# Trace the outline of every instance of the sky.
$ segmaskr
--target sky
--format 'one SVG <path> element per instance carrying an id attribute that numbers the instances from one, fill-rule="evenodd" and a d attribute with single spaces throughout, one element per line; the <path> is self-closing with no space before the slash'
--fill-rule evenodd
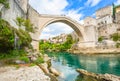
<path id="1" fill-rule="evenodd" d="M 83 21 L 85 17 L 90 16 L 95 17 L 95 11 L 103 7 L 110 5 L 112 5 L 113 2 L 115 5 L 119 5 L 120 4 L 120 0 L 29 0 L 29 4 L 36 10 L 41 14 L 45 14 L 60 15 L 64 15 L 68 16 L 77 21 L 81 24 L 85 24 L 84 23 Z M 60 33 L 65 33 L 67 34 L 73 32 L 71 31 L 75 31 L 72 28 L 65 24 L 60 22 L 56 23 L 51 24 L 44 28 L 40 36 L 40 39 L 48 39 L 48 38 L 56 36 L 62 34 Z"/>

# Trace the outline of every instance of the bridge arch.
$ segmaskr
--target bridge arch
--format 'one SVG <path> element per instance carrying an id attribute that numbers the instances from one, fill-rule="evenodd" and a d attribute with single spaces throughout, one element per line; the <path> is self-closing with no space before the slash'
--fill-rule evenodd
<path id="1" fill-rule="evenodd" d="M 33 48 L 39 50 L 39 39 L 40 35 L 44 28 L 53 23 L 60 22 L 64 23 L 68 25 L 72 28 L 73 28 L 73 29 L 77 34 L 81 42 L 82 40 L 83 42 L 86 41 L 86 34 L 84 30 L 84 26 L 79 23 L 71 18 L 65 16 L 57 15 L 52 15 L 40 14 L 30 6 L 29 5 L 28 16 L 28 17 L 35 28 L 35 33 L 31 33 L 31 36 L 33 40 L 31 44 L 32 44 Z M 83 44 L 82 46 L 84 46 Z"/>
<path id="2" fill-rule="evenodd" d="M 78 36 L 80 41 L 84 41 L 85 39 L 85 35 L 83 30 L 83 26 L 77 23 L 77 21 L 73 21 L 69 18 L 63 17 L 59 17 L 61 18 L 51 18 L 46 21 L 42 27 L 39 27 L 40 35 L 41 33 L 45 27 L 46 27 L 51 24 L 53 24 L 59 22 L 63 23 L 69 26 L 75 31 Z"/>
<path id="3" fill-rule="evenodd" d="M 86 35 L 84 31 L 84 26 L 80 25 L 77 21 L 71 19 L 71 18 L 64 16 L 55 16 L 51 15 L 53 16 L 49 15 L 38 15 L 34 21 L 34 18 L 30 17 L 32 19 L 30 19 L 35 27 L 37 27 L 37 28 L 36 32 L 31 35 L 33 40 L 32 44 L 33 48 L 39 50 L 39 39 L 40 35 L 44 28 L 51 24 L 59 22 L 61 22 L 71 27 L 77 34 L 79 38 L 79 41 L 85 41 L 86 36 L 84 35 Z"/>

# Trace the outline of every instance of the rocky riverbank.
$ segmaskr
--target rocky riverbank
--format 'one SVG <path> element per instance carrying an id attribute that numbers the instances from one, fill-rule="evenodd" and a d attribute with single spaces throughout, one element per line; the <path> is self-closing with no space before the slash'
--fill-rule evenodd
<path id="1" fill-rule="evenodd" d="M 80 49 L 70 49 L 68 52 L 76 54 L 87 54 L 91 55 L 96 54 L 120 54 L 120 48 L 116 48 L 112 49 L 114 48 L 108 49 L 103 49 L 89 48 L 82 48 Z"/>
<path id="2" fill-rule="evenodd" d="M 51 67 L 51 58 L 47 56 L 49 55 L 45 54 L 42 54 L 38 52 L 35 52 L 31 50 L 27 50 L 27 54 L 29 55 L 25 56 L 24 60 L 16 59 L 12 58 L 14 59 L 5 59 L 0 61 L 0 81 L 53 81 L 57 81 L 56 77 L 60 75 L 60 73 L 58 71 Z M 27 59 L 30 61 L 28 62 L 24 61 Z M 31 64 L 35 66 L 31 67 Z M 12 66 L 11 68 L 11 65 L 14 65 L 15 67 Z M 7 66 L 8 65 L 10 66 Z M 18 68 L 20 69 L 17 69 Z M 10 77 L 10 80 L 9 79 Z"/>
<path id="3" fill-rule="evenodd" d="M 0 81 L 50 81 L 50 78 L 47 76 L 45 74 L 38 66 L 26 67 L 21 67 L 18 69 L 15 68 L 17 67 L 12 67 L 8 66 L 10 67 L 0 67 Z"/>
<path id="4" fill-rule="evenodd" d="M 77 72 L 81 74 L 79 75 L 83 77 L 83 80 L 81 81 L 120 81 L 120 77 L 118 76 L 117 76 L 110 74 L 98 74 L 92 73 L 82 69 L 77 69 Z"/>

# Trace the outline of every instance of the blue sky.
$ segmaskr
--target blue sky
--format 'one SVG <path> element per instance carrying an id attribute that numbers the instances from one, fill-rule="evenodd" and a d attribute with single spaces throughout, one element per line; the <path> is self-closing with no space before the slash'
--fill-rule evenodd
<path id="1" fill-rule="evenodd" d="M 116 5 L 120 4 L 120 0 L 29 0 L 30 5 L 41 14 L 50 14 L 61 15 L 63 14 L 70 17 L 75 20 L 82 24 L 83 24 L 83 19 L 88 16 L 96 17 L 95 16 L 95 11 L 99 9 L 108 5 L 112 5 L 112 3 L 116 4 Z M 48 39 L 49 37 L 53 37 L 62 33 L 69 33 L 73 31 L 72 28 L 65 24 L 61 23 L 55 23 L 53 24 L 52 24 L 43 29 L 43 31 L 40 36 L 40 39 Z"/>

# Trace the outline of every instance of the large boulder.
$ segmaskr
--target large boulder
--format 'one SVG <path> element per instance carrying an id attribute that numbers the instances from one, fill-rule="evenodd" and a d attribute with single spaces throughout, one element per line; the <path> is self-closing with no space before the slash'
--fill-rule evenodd
<path id="1" fill-rule="evenodd" d="M 44 73 L 49 74 L 48 66 L 47 63 L 44 63 L 37 65 L 42 69 Z"/>
<path id="2" fill-rule="evenodd" d="M 49 69 L 51 73 L 55 75 L 55 76 L 59 76 L 60 75 L 60 71 L 59 73 L 55 68 L 50 67 Z"/>
<path id="3" fill-rule="evenodd" d="M 81 74 L 79 75 L 82 75 L 94 78 L 95 80 L 96 81 L 120 81 L 120 77 L 115 75 L 109 74 L 97 74 L 90 72 L 87 71 L 82 69 L 79 69 L 75 70 L 79 73 Z"/>

